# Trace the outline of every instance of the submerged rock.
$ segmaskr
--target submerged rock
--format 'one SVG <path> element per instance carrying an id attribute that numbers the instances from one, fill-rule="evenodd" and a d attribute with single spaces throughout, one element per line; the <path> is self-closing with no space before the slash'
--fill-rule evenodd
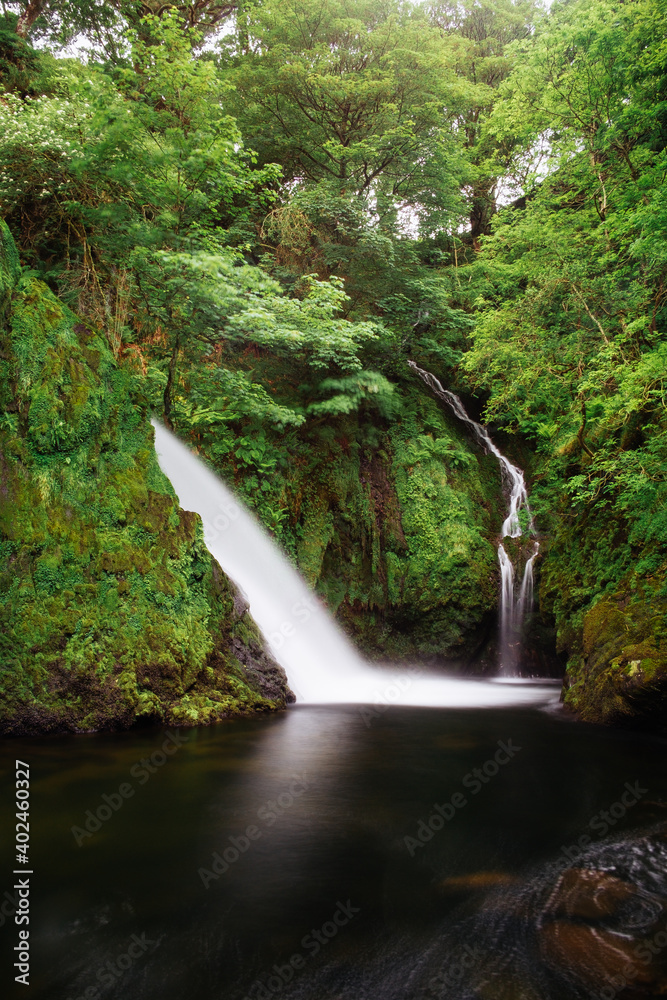
<path id="1" fill-rule="evenodd" d="M 608 1000 L 667 995 L 667 828 L 663 825 L 653 830 L 594 845 L 580 855 L 575 865 L 553 862 L 512 885 L 506 884 L 474 904 L 474 913 L 443 929 L 442 939 L 433 944 L 425 958 L 415 996 L 431 1000 L 460 1000 L 463 996 L 480 1000 Z M 474 960 L 465 960 L 472 948 Z"/>
<path id="2" fill-rule="evenodd" d="M 667 826 L 594 844 L 572 864 L 561 858 L 514 878 L 497 872 L 481 872 L 450 880 L 450 887 L 468 895 L 449 911 L 436 931 L 415 921 L 412 933 L 392 932 L 391 918 L 377 935 L 363 941 L 363 928 L 348 938 L 342 936 L 300 976 L 282 984 L 280 995 L 286 1000 L 458 1000 L 636 1000 L 667 995 Z M 230 990 L 230 997 L 263 996 L 257 985 L 267 974 L 256 979 L 254 989 Z"/>
<path id="3" fill-rule="evenodd" d="M 667 905 L 667 897 L 657 895 L 607 871 L 580 868 L 567 870 L 558 882 L 543 916 L 540 935 L 540 950 L 545 962 L 556 970 L 569 970 L 592 987 L 625 986 L 632 984 L 661 994 L 667 990 L 667 964 L 659 959 L 660 949 L 654 954 L 647 946 L 648 941 L 667 939 L 667 934 L 662 925 Z"/>
<path id="4" fill-rule="evenodd" d="M 467 893 L 481 891 L 487 891 L 492 888 L 496 887 L 513 885 L 518 881 L 517 877 L 506 872 L 482 871 L 468 875 L 451 877 L 440 883 L 438 887 L 441 892 L 449 894 Z"/>
<path id="5" fill-rule="evenodd" d="M 0 612 L 0 732 L 21 734 L 48 731 L 81 731 L 127 727 L 142 719 L 187 726 L 214 722 L 230 715 L 283 707 L 292 697 L 283 671 L 273 659 L 237 591 L 205 548 L 200 518 L 180 509 L 170 484 L 159 468 L 153 447 L 153 434 L 137 377 L 117 364 L 100 333 L 83 323 L 37 279 L 21 276 L 13 240 L 2 222 L 0 254 Z"/>

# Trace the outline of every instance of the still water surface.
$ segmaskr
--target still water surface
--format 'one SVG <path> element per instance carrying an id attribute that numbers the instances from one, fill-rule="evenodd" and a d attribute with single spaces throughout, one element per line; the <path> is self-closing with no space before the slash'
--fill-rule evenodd
<path id="1" fill-rule="evenodd" d="M 477 709 L 367 708 L 348 706 L 295 706 L 284 714 L 177 733 L 170 743 L 162 730 L 5 742 L 2 794 L 4 887 L 11 894 L 13 757 L 32 763 L 32 835 L 31 986 L 2 993 L 40 1000 L 119 998 L 126 1000 L 376 1000 L 444 998 L 455 1000 L 570 1000 L 574 997 L 658 995 L 667 947 L 634 966 L 623 987 L 604 985 L 617 968 L 605 947 L 625 956 L 666 929 L 667 864 L 660 824 L 667 818 L 666 742 L 659 739 L 583 726 L 539 706 Z M 13 984 L 10 955 L 18 930 L 8 918 L 0 929 L 3 983 Z M 587 854 L 575 846 L 583 835 L 591 838 Z"/>

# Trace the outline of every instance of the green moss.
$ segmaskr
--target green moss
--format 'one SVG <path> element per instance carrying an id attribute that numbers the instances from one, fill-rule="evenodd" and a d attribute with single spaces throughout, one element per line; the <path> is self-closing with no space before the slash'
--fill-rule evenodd
<path id="1" fill-rule="evenodd" d="M 565 703 L 587 721 L 611 724 L 632 723 L 641 718 L 664 728 L 667 717 L 667 598 L 658 596 L 659 587 L 656 579 L 640 580 L 629 573 L 613 593 L 598 600 L 583 617 L 581 652 L 569 662 L 566 680 Z"/>
<path id="2" fill-rule="evenodd" d="M 401 411 L 393 421 L 362 412 L 298 432 L 290 432 L 272 442 L 275 470 L 265 477 L 234 464 L 232 448 L 218 464 L 219 471 L 241 491 L 334 614 L 368 657 L 383 659 L 468 659 L 484 641 L 496 618 L 498 579 L 494 537 L 501 523 L 502 491 L 497 462 L 468 441 L 457 422 L 419 386 L 407 381 L 396 389 Z M 218 438 L 201 448 L 212 459 L 222 452 Z M 285 515 L 276 529 L 274 513 L 277 509 Z"/>
<path id="3" fill-rule="evenodd" d="M 135 375 L 117 365 L 100 334 L 78 320 L 42 283 L 20 276 L 12 239 L 3 225 L 0 249 L 0 286 L 5 289 L 1 354 L 8 361 L 0 373 L 0 615 L 3 710 L 0 732 L 23 732 L 56 729 L 84 730 L 128 726 L 144 715 L 183 725 L 209 723 L 226 716 L 284 706 L 288 693 L 283 672 L 263 650 L 260 634 L 232 586 L 205 550 L 199 517 L 180 510 L 170 485 L 158 468 L 145 404 Z"/>
<path id="4" fill-rule="evenodd" d="M 543 453 L 533 456 L 536 485 L 533 495 L 550 530 L 542 546 L 540 577 L 540 605 L 544 614 L 554 617 L 559 649 L 567 658 L 564 703 L 585 720 L 603 723 L 645 724 L 667 729 L 667 672 L 665 636 L 667 629 L 667 544 L 663 479 L 656 474 L 635 493 L 633 503 L 613 501 L 624 477 L 609 476 L 608 484 L 593 497 L 574 497 L 566 491 L 564 470 L 544 446 Z M 655 455 L 664 453 L 664 430 L 658 419 L 653 428 Z"/>

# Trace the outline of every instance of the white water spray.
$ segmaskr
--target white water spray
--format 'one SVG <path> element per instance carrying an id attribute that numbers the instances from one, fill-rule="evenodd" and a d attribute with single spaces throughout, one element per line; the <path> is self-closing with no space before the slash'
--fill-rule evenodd
<path id="1" fill-rule="evenodd" d="M 446 706 L 450 707 L 489 706 L 553 701 L 553 687 L 535 685 L 524 688 L 430 674 L 418 667 L 374 667 L 364 662 L 296 571 L 262 527 L 229 490 L 190 450 L 154 420 L 157 457 L 161 468 L 172 484 L 182 508 L 196 512 L 203 518 L 205 545 L 249 601 L 250 611 L 278 662 L 282 665 L 299 702 L 316 703 L 354 703 L 375 705 L 374 709 L 362 709 L 368 725 L 390 705 Z"/>
<path id="2" fill-rule="evenodd" d="M 501 595 L 499 615 L 500 635 L 500 674 L 506 676 L 515 675 L 518 668 L 522 629 L 526 614 L 533 608 L 533 565 L 539 550 L 539 543 L 535 540 L 532 554 L 526 563 L 519 593 L 516 593 L 514 566 L 501 541 L 498 547 L 498 556 L 501 578 Z M 519 513 L 523 509 L 527 514 L 529 534 L 534 535 L 534 525 L 529 505 L 525 481 L 522 471 L 505 457 L 494 444 L 486 428 L 469 417 L 459 397 L 444 388 L 436 377 L 419 367 L 412 361 L 407 362 L 415 370 L 437 397 L 447 404 L 457 417 L 469 427 L 483 448 L 495 456 L 499 463 L 503 482 L 509 493 L 509 510 L 501 529 L 501 538 L 515 539 L 523 535 Z"/>

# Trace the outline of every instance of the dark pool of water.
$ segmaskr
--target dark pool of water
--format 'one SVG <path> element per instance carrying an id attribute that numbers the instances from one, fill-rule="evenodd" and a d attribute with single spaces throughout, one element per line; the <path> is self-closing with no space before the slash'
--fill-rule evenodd
<path id="1" fill-rule="evenodd" d="M 653 738 L 578 725 L 534 708 L 471 710 L 391 708 L 370 718 L 357 707 L 293 707 L 282 715 L 180 733 L 183 743 L 167 743 L 162 731 L 4 742 L 2 794 L 2 881 L 0 894 L 13 891 L 13 758 L 31 762 L 31 986 L 13 986 L 12 956 L 18 930 L 7 910 L 0 930 L 2 994 L 52 1000 L 108 998 L 131 1000 L 267 1000 L 378 1000 L 436 998 L 469 1000 L 570 1000 L 575 997 L 651 995 L 661 980 L 666 871 L 660 823 L 667 818 L 666 742 Z M 603 948 L 637 949 L 648 937 L 657 940 L 643 979 L 638 971 L 620 973 Z M 591 839 L 583 853 L 576 844 L 583 835 Z"/>

